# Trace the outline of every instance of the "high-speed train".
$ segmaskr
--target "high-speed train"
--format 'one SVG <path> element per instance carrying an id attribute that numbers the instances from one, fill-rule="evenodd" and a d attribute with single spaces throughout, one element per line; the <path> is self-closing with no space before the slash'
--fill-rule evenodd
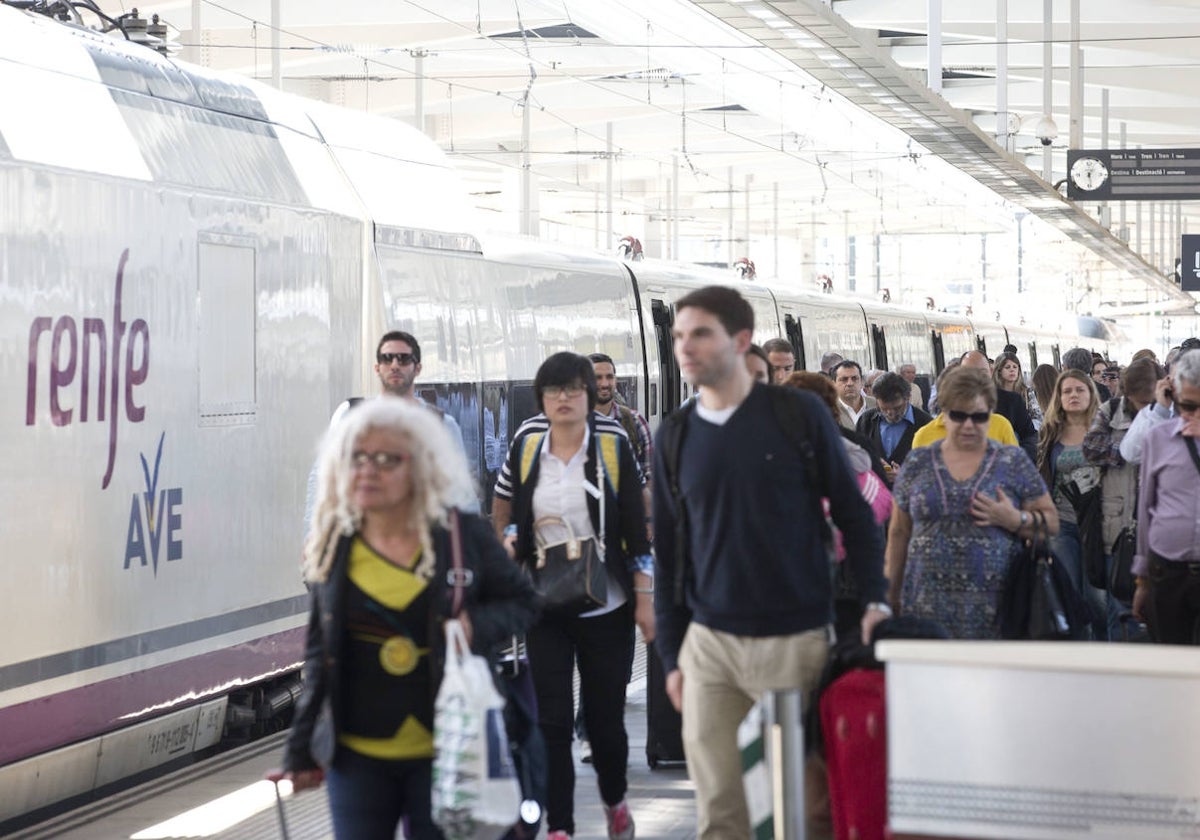
<path id="1" fill-rule="evenodd" d="M 5 593 L 0 632 L 0 824 L 213 745 L 276 727 L 294 698 L 308 600 L 298 573 L 306 476 L 332 411 L 346 396 L 375 393 L 374 342 L 388 327 L 408 330 L 423 343 L 422 395 L 456 416 L 482 488 L 491 486 L 513 429 L 534 410 L 531 382 L 539 362 L 554 350 L 603 351 L 614 357 L 628 400 L 655 423 L 687 395 L 669 347 L 673 300 L 700 284 L 731 283 L 731 275 L 680 265 L 561 251 L 537 242 L 490 239 L 470 228 L 466 194 L 437 145 L 399 122 L 340 110 L 164 58 L 152 50 L 0 4 L 0 385 L 6 394 L 0 430 L 0 529 Z M 927 378 L 964 350 L 1017 344 L 1028 364 L 1053 360 L 1079 338 L 972 323 L 970 319 L 741 284 L 757 313 L 756 340 L 785 336 L 810 370 L 827 349 L 881 369 L 912 361 Z"/>

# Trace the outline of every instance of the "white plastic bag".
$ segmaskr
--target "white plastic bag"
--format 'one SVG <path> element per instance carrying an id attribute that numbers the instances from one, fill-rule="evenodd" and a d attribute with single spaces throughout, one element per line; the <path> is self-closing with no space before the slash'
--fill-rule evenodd
<path id="1" fill-rule="evenodd" d="M 449 840 L 493 840 L 516 821 L 520 804 L 520 792 L 503 719 L 504 699 L 495 688 L 486 658 L 471 655 L 460 621 L 446 621 L 446 659 L 443 679 L 435 702 L 434 725 L 435 759 L 433 769 L 432 807 L 433 819 Z"/>

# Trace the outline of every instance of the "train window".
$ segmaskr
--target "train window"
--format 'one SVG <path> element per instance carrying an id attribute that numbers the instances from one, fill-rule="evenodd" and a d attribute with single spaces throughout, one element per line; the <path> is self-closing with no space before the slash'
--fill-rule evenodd
<path id="1" fill-rule="evenodd" d="M 237 242 L 236 238 L 217 235 L 205 235 L 198 244 L 198 332 L 199 412 L 202 425 L 227 425 L 254 422 L 256 408 L 256 255 L 253 247 Z"/>
<path id="2" fill-rule="evenodd" d="M 1037 368 L 1039 364 L 1037 350 L 1035 342 L 1029 342 L 1028 346 L 1030 361 L 1029 369 L 1031 372 Z"/>
<path id="3" fill-rule="evenodd" d="M 1054 343 L 1051 347 L 1054 367 L 1061 370 L 1062 368 L 1060 345 Z"/>
<path id="4" fill-rule="evenodd" d="M 483 474 L 484 510 L 490 512 L 494 485 L 505 460 L 513 431 L 509 425 L 508 392 L 508 382 L 490 382 L 483 385 L 481 410 L 482 414 Z"/>
<path id="5" fill-rule="evenodd" d="M 509 409 L 510 425 L 513 432 L 527 419 L 541 412 L 541 407 L 537 402 L 532 382 L 513 383 L 510 393 L 511 395 Z"/>
<path id="6" fill-rule="evenodd" d="M 458 426 L 464 450 L 472 475 L 481 475 L 480 453 L 481 449 L 480 407 L 475 383 L 447 384 L 439 383 L 435 385 L 418 387 L 418 393 L 422 400 L 430 405 L 434 405 L 446 415 L 454 419 Z"/>

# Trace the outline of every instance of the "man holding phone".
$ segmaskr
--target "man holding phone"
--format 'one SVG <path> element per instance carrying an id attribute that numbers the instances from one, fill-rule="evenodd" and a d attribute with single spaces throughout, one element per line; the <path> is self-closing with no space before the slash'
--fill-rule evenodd
<path id="1" fill-rule="evenodd" d="M 1170 376 L 1183 355 L 1200 351 L 1200 339 L 1194 337 L 1185 340 L 1180 346 L 1181 352 L 1172 359 L 1168 357 L 1168 368 L 1156 383 L 1153 402 L 1138 412 L 1120 445 L 1120 454 L 1127 462 L 1141 464 L 1143 446 L 1147 433 L 1154 427 L 1176 417 L 1174 385 Z"/>
<path id="2" fill-rule="evenodd" d="M 873 388 L 877 405 L 864 413 L 857 422 L 855 430 L 869 441 L 875 453 L 883 461 L 889 484 L 894 483 L 896 473 L 904 459 L 911 450 L 914 436 L 917 430 L 932 420 L 931 416 L 911 404 L 909 398 L 913 386 L 903 377 L 894 373 L 883 373 L 876 379 Z"/>

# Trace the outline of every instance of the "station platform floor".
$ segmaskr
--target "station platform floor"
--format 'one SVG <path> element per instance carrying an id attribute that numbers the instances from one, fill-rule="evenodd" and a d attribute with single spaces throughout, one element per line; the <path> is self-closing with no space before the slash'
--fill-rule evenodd
<path id="1" fill-rule="evenodd" d="M 277 734 L 13 834 L 13 840 L 158 840 L 186 837 L 207 837 L 216 840 L 271 840 L 282 837 L 274 788 L 262 778 L 266 771 L 279 765 L 285 733 Z M 640 839 L 689 840 L 696 837 L 693 792 L 684 765 L 666 765 L 650 771 L 645 758 L 646 723 L 645 646 L 639 643 L 632 681 L 627 692 L 626 721 L 630 744 L 628 797 Z M 289 840 L 332 840 L 326 797 L 323 790 L 283 796 Z M 576 746 L 576 840 L 604 840 L 607 836 L 593 769 L 582 762 Z"/>

